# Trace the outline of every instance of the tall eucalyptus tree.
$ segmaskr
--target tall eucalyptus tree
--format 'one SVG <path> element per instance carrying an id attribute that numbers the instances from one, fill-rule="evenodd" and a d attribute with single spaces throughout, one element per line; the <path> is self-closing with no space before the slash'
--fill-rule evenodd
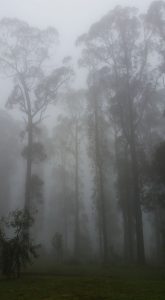
<path id="1" fill-rule="evenodd" d="M 102 80 L 106 85 L 105 91 L 109 100 L 110 111 L 114 118 L 116 125 L 120 130 L 120 134 L 124 139 L 128 146 L 128 152 L 131 163 L 132 188 L 133 194 L 132 198 L 135 223 L 137 259 L 140 264 L 145 263 L 142 213 L 141 208 L 141 204 L 139 178 L 138 157 L 138 126 L 143 114 L 144 107 L 149 99 L 149 93 L 152 88 L 154 80 L 151 75 L 151 68 L 149 63 L 150 49 L 150 32 L 147 27 L 144 18 L 139 17 L 135 8 L 128 7 L 124 8 L 120 7 L 116 7 L 95 24 L 93 24 L 87 33 L 79 37 L 77 43 L 83 47 L 81 60 L 81 64 L 88 65 L 90 60 L 96 68 L 104 71 Z"/>
<path id="2" fill-rule="evenodd" d="M 21 21 L 17 19 L 10 19 L 6 18 L 1 20 L 0 25 L 0 65 L 1 73 L 5 74 L 7 77 L 11 77 L 13 81 L 13 89 L 6 105 L 9 108 L 18 108 L 24 118 L 26 126 L 27 140 L 26 157 L 27 161 L 25 195 L 25 209 L 30 210 L 31 202 L 31 195 L 32 191 L 31 187 L 32 181 L 32 170 L 33 152 L 36 152 L 35 145 L 33 140 L 34 130 L 37 125 L 41 122 L 48 105 L 55 103 L 57 99 L 57 93 L 60 87 L 61 87 L 68 77 L 68 69 L 64 67 L 54 69 L 49 75 L 45 75 L 45 69 L 44 65 L 49 57 L 50 51 L 54 45 L 57 45 L 58 32 L 53 28 L 48 28 L 44 30 L 29 26 L 26 22 Z"/>

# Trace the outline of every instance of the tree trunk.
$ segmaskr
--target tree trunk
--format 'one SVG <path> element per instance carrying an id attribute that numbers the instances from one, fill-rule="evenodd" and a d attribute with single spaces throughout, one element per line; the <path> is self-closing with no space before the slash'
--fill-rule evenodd
<path id="1" fill-rule="evenodd" d="M 132 168 L 133 186 L 134 205 L 135 221 L 136 238 L 137 248 L 137 259 L 138 263 L 142 265 L 145 264 L 145 254 L 144 245 L 143 226 L 142 215 L 140 199 L 139 177 L 138 163 L 137 159 L 136 146 L 135 137 L 135 133 L 133 129 L 133 114 L 132 103 L 133 102 L 129 101 L 130 113 L 130 129 L 131 133 L 130 140 L 130 151 Z"/>
<path id="2" fill-rule="evenodd" d="M 158 263 L 159 263 L 163 264 L 165 260 L 165 256 L 164 251 L 165 247 L 164 246 L 164 229 L 163 231 L 164 223 L 164 209 L 160 207 L 157 205 L 155 208 L 154 214 L 155 220 L 154 219 L 155 226 L 156 244 L 157 255 L 157 259 Z"/>
<path id="3" fill-rule="evenodd" d="M 28 141 L 27 162 L 26 176 L 25 191 L 25 210 L 31 212 L 31 185 L 32 161 L 32 151 L 33 139 L 32 134 L 33 136 L 32 129 L 32 125 L 31 120 L 29 120 L 28 137 Z"/>
<path id="4" fill-rule="evenodd" d="M 64 220 L 63 224 L 64 240 L 64 255 L 67 254 L 68 248 L 68 220 L 67 203 L 67 196 L 66 192 L 67 188 L 66 183 L 66 160 L 65 155 L 66 154 L 62 155 L 61 163 L 63 164 L 63 189 L 64 195 L 63 204 Z"/>
<path id="5" fill-rule="evenodd" d="M 106 206 L 104 190 L 103 166 L 102 163 L 100 151 L 100 147 L 99 130 L 98 125 L 99 121 L 98 112 L 98 106 L 97 97 L 99 96 L 94 93 L 94 106 L 95 126 L 95 141 L 96 161 L 96 166 L 98 182 L 99 199 L 98 200 L 98 208 L 99 226 L 100 226 L 99 230 L 99 234 L 101 234 L 100 241 L 100 252 L 102 253 L 103 257 L 103 263 L 107 264 L 108 258 L 108 242 L 107 223 Z"/>
<path id="6" fill-rule="evenodd" d="M 129 141 L 131 161 L 132 172 L 133 192 L 134 202 L 135 224 L 136 235 L 137 251 L 137 262 L 141 265 L 145 264 L 145 254 L 144 245 L 143 226 L 140 196 L 139 179 L 139 175 L 138 162 L 136 146 L 136 131 L 134 119 L 135 118 L 134 111 L 134 99 L 131 93 L 130 78 L 130 74 L 129 53 L 127 47 L 127 42 L 125 39 L 124 30 L 122 33 L 123 45 L 125 57 L 126 74 L 125 76 L 126 78 L 126 82 L 125 91 L 127 98 L 128 102 L 128 113 L 129 135 Z"/>
<path id="7" fill-rule="evenodd" d="M 130 213 L 129 205 L 127 202 L 126 207 L 123 211 L 124 230 L 124 251 L 125 261 L 130 264 L 132 264 L 134 261 L 134 226 L 133 221 L 132 210 Z"/>
<path id="8" fill-rule="evenodd" d="M 118 148 L 117 137 L 115 133 L 115 151 L 116 161 L 117 171 L 118 189 L 119 201 L 121 205 L 122 212 L 123 218 L 124 243 L 124 255 L 125 261 L 129 263 L 133 263 L 134 259 L 134 227 L 133 216 L 133 212 L 131 204 L 131 189 L 130 191 L 131 186 L 130 177 L 128 155 L 127 151 L 127 147 L 125 147 L 121 160 L 125 161 L 126 170 L 124 175 L 122 171 L 121 170 L 121 164 L 119 150 Z"/>
<path id="9" fill-rule="evenodd" d="M 78 120 L 76 120 L 75 129 L 75 247 L 74 251 L 75 253 L 75 257 L 78 261 L 79 258 L 80 244 L 80 232 L 79 207 L 79 149 L 78 132 Z"/>
<path id="10" fill-rule="evenodd" d="M 20 75 L 19 78 L 21 85 L 24 98 L 26 103 L 27 109 L 27 115 L 28 119 L 27 130 L 28 137 L 27 148 L 27 164 L 26 171 L 25 190 L 25 210 L 28 210 L 26 211 L 31 212 L 31 186 L 32 160 L 32 156 L 33 138 L 33 124 L 31 107 L 31 103 L 29 93 L 26 84 L 22 75 Z"/>

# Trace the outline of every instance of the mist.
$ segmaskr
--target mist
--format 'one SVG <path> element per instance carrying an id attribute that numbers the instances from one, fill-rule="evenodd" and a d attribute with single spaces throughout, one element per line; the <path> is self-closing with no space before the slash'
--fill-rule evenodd
<path id="1" fill-rule="evenodd" d="M 160 271 L 164 272 L 165 254 L 165 83 L 165 1 L 143 1 L 73 0 L 69 1 L 37 0 L 24 1 L 18 0 L 4 2 L 0 0 L 1 7 L 0 18 L 0 187 L 0 270 L 2 279 L 41 274 L 45 276 L 83 274 L 93 280 L 95 273 L 104 283 L 104 276 L 134 276 L 134 270 L 147 277 L 149 269 L 155 278 L 159 279 Z M 86 299 L 104 299 L 91 296 L 88 290 Z M 105 297 L 105 288 L 101 292 Z"/>

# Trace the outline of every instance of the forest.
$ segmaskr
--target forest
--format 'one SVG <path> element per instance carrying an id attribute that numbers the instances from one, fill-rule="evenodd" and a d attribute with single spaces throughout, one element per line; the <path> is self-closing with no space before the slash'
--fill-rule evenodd
<path id="1" fill-rule="evenodd" d="M 51 26 L 44 29 L 37 28 L 20 19 L 5 17 L 0 20 L 0 74 L 8 90 L 5 106 L 0 110 L 0 291 L 1 299 L 94 299 L 164 299 L 165 261 L 165 1 L 153 1 L 143 15 L 136 7 L 117 6 L 109 11 L 96 22 L 83 34 L 79 35 L 75 41 L 76 55 L 59 58 L 57 54 L 60 36 L 57 30 Z M 40 290 L 47 280 L 47 289 L 55 296 L 47 295 L 44 289 L 41 294 L 27 294 L 24 290 L 26 283 L 33 287 L 35 279 Z M 53 279 L 34 277 L 34 274 L 56 274 L 59 286 L 59 294 L 53 291 Z M 127 288 L 126 281 L 138 276 L 147 278 L 151 276 L 151 282 L 141 284 L 135 281 L 133 286 Z M 11 281 L 17 277 L 21 282 L 22 291 L 11 298 L 9 287 L 18 291 L 19 281 Z M 69 294 L 71 284 L 75 289 L 73 295 Z M 92 285 L 99 289 L 92 295 Z M 71 273 L 73 279 L 65 279 Z M 125 290 L 122 295 L 122 279 Z M 116 279 L 108 282 L 111 275 Z M 107 290 L 113 284 L 113 291 Z M 66 276 L 58 279 L 59 274 Z M 118 286 L 121 294 L 116 293 Z M 81 281 L 77 274 L 83 276 Z M 161 283 L 157 286 L 158 277 Z M 83 284 L 87 290 L 83 292 Z M 139 284 L 141 288 L 138 295 Z"/>

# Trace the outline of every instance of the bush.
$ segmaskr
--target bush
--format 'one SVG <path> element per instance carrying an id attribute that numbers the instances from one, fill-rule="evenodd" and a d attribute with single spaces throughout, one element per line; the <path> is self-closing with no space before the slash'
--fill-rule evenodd
<path id="1" fill-rule="evenodd" d="M 34 221 L 33 219 L 27 211 L 17 210 L 10 213 L 8 217 L 1 220 L 0 233 L 0 242 L 1 260 L 1 264 L 2 274 L 7 277 L 15 276 L 20 277 L 21 269 L 31 263 L 32 259 L 37 257 L 37 250 L 39 247 L 39 245 L 33 245 L 33 241 L 30 237 L 29 232 L 31 226 L 33 225 Z M 9 238 L 9 234 L 12 236 Z"/>

